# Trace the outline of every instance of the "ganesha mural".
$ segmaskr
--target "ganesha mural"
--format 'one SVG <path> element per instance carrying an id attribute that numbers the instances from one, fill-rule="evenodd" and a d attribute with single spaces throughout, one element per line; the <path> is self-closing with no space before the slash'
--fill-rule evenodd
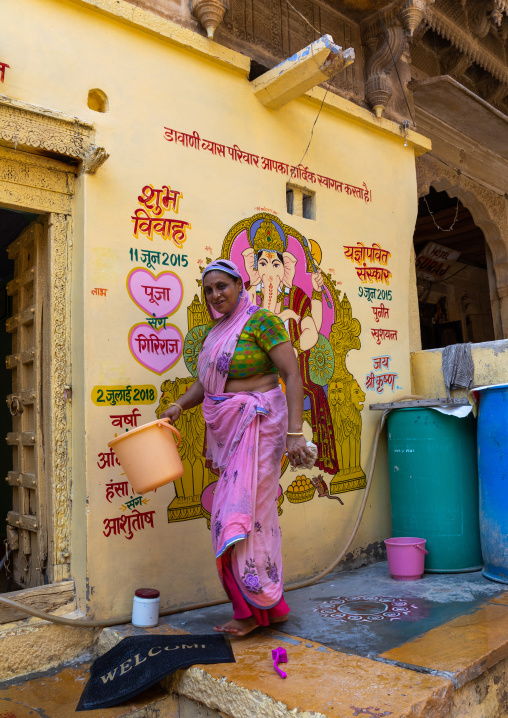
<path id="1" fill-rule="evenodd" d="M 352 349 L 360 349 L 360 323 L 352 315 L 351 305 L 345 294 L 342 299 L 335 281 L 320 269 L 321 250 L 317 242 L 306 238 L 293 228 L 284 224 L 276 216 L 266 213 L 258 213 L 235 224 L 227 234 L 223 244 L 221 256 L 235 262 L 242 271 L 244 282 L 253 302 L 277 314 L 284 321 L 299 363 L 305 394 L 304 417 L 312 429 L 313 439 L 318 448 L 316 469 L 328 475 L 331 495 L 366 487 L 365 476 L 360 464 L 361 416 L 365 395 L 346 367 L 346 355 Z M 190 374 L 195 378 L 202 331 L 209 319 L 202 292 L 188 308 L 188 331 L 184 346 L 184 360 Z M 202 456 L 202 469 L 197 470 L 200 476 L 206 471 Z M 197 504 L 197 497 L 195 493 L 190 501 Z M 288 464 L 281 466 L 283 474 Z M 207 516 L 206 507 L 202 515 Z"/>
<path id="2" fill-rule="evenodd" d="M 319 270 L 310 248 L 314 245 L 316 253 L 317 244 L 290 242 L 294 238 L 284 232 L 279 222 L 263 217 L 251 223 L 248 230 L 235 227 L 232 232 L 239 229 L 231 242 L 229 256 L 239 267 L 243 266 L 248 277 L 246 285 L 253 302 L 277 314 L 284 322 L 297 355 L 306 398 L 305 409 L 310 409 L 310 421 L 318 451 L 317 467 L 333 475 L 339 470 L 330 411 L 324 386 L 333 374 L 334 358 L 331 346 L 324 335 L 320 334 L 323 324 L 323 302 L 327 297 L 323 276 Z M 299 273 L 302 286 L 295 282 L 297 269 L 304 268 Z M 231 231 L 226 239 L 225 247 L 231 235 Z M 247 241 L 247 248 L 241 248 Z M 237 256 L 241 250 L 241 258 Z"/>

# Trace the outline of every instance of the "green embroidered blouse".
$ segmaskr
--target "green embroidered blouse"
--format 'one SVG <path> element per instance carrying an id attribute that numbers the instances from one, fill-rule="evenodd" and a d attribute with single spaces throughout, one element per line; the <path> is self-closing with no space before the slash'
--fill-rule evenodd
<path id="1" fill-rule="evenodd" d="M 235 379 L 245 378 L 259 374 L 279 373 L 277 369 L 268 355 L 268 351 L 278 344 L 289 341 L 289 336 L 281 319 L 267 309 L 259 308 L 257 312 L 248 320 L 242 331 L 234 352 L 229 371 L 228 378 Z M 204 340 L 213 326 L 212 322 L 206 327 Z"/>

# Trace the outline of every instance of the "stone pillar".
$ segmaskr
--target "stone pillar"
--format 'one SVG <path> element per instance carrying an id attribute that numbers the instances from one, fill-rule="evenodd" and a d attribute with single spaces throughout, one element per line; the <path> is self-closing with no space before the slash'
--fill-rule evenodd
<path id="1" fill-rule="evenodd" d="M 504 339 L 508 338 L 508 285 L 504 285 L 506 286 L 498 287 L 499 303 L 501 323 L 502 335 L 498 338 Z"/>
<path id="2" fill-rule="evenodd" d="M 503 339 L 503 331 L 501 319 L 500 299 L 498 294 L 496 278 L 493 264 L 492 253 L 487 243 L 485 241 L 485 246 L 487 269 L 489 288 L 490 303 L 494 330 L 494 336 L 496 340 Z"/>
<path id="3" fill-rule="evenodd" d="M 497 293 L 499 305 L 499 310 L 501 329 L 501 336 L 495 338 L 504 339 L 508 338 L 508 261 L 500 261 L 496 262 L 496 254 L 492 252 L 493 267 L 495 274 L 497 286 Z M 502 232 L 503 251 L 506 257 L 506 248 L 508 244 L 508 232 Z M 498 225 L 502 230 L 506 227 L 506 223 L 499 222 Z M 505 200 L 506 207 L 508 210 L 508 200 Z"/>

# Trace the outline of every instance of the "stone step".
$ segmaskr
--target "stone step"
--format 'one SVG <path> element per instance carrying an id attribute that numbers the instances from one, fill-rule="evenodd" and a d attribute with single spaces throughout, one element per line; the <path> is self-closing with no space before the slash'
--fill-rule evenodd
<path id="1" fill-rule="evenodd" d="M 505 718 L 508 689 L 508 591 L 476 575 L 427 577 L 416 585 L 402 587 L 384 576 L 384 565 L 365 568 L 363 580 L 387 597 L 395 589 L 411 593 L 415 611 L 405 620 L 339 623 L 312 610 L 325 599 L 338 594 L 357 597 L 347 604 L 352 610 L 366 596 L 358 593 L 359 572 L 340 576 L 340 588 L 337 592 L 338 577 L 291 595 L 292 618 L 278 630 L 264 629 L 232 642 L 236 663 L 198 666 L 177 672 L 131 702 L 107 710 L 89 712 L 97 718 L 121 718 L 125 716 L 156 718 L 275 718 L 351 718 L 358 716 L 405 718 Z M 142 630 L 128 624 L 97 631 L 50 626 L 9 626 L 2 635 L 4 665 L 18 671 L 33 664 L 32 671 L 49 661 L 70 660 L 84 644 L 93 658 L 101 655 L 124 638 L 137 635 L 206 634 L 230 612 L 225 605 L 161 618 L 158 627 Z M 86 665 L 71 666 L 54 673 L 0 686 L 0 718 L 4 704 L 16 718 L 26 718 L 35 707 L 41 715 L 62 718 L 72 715 L 88 675 Z M 286 680 L 274 673 L 270 651 L 280 646 L 287 650 Z M 351 652 L 351 638 L 355 638 L 356 653 Z M 18 664 L 24 649 L 25 665 Z M 17 653 L 11 641 L 20 641 Z M 386 618 L 400 616 L 389 611 Z M 372 610 L 374 598 L 366 604 Z"/>
<path id="2" fill-rule="evenodd" d="M 79 666 L 67 667 L 59 671 L 23 682 L 16 680 L 0 688 L 0 717 L 5 718 L 34 718 L 34 716 L 43 716 L 47 718 L 69 718 L 75 714 L 75 710 L 89 674 L 87 663 Z M 162 686 L 158 685 L 145 691 L 124 704 L 108 708 L 80 712 L 76 715 L 83 718 L 219 718 L 219 713 L 182 696 L 170 694 Z"/>
<path id="3" fill-rule="evenodd" d="M 459 663 L 463 657 L 470 667 L 469 681 L 457 680 L 459 675 L 449 670 L 428 669 L 424 666 L 407 665 L 390 658 L 376 659 L 347 654 L 317 642 L 269 629 L 231 640 L 237 663 L 196 666 L 176 673 L 160 683 L 170 696 L 184 697 L 192 701 L 191 707 L 204 706 L 214 715 L 242 718 L 350 718 L 361 715 L 398 718 L 505 718 L 504 696 L 508 688 L 508 635 L 499 637 L 500 646 L 495 646 L 492 655 L 485 655 L 479 637 L 490 621 L 490 602 L 478 610 L 478 621 L 473 620 L 474 614 L 463 617 L 464 629 L 460 631 L 461 619 L 456 619 L 437 629 L 436 643 L 430 634 L 428 650 L 437 656 L 439 644 L 447 654 L 445 637 L 448 631 L 448 645 L 453 647 Z M 98 653 L 105 652 L 123 638 L 141 633 L 159 634 L 184 633 L 183 629 L 170 626 L 166 618 L 154 629 L 136 629 L 130 625 L 105 629 L 96 645 Z M 271 650 L 280 646 L 286 648 L 289 662 L 282 667 L 287 673 L 287 679 L 280 678 L 272 667 Z M 459 646 L 464 645 L 467 635 L 476 648 L 461 653 Z M 483 660 L 484 672 L 479 671 L 480 660 L 473 660 L 473 653 Z"/>
<path id="4" fill-rule="evenodd" d="M 424 668 L 395 662 L 395 658 L 382 660 L 346 654 L 316 642 L 270 629 L 266 629 L 240 639 L 231 639 L 237 663 L 197 666 L 178 672 L 124 704 L 110 708 L 82 712 L 83 718 L 314 718 L 350 718 L 361 715 L 374 717 L 409 718 L 502 718 L 506 716 L 504 698 L 508 690 L 508 658 L 503 647 L 495 646 L 492 655 L 483 655 L 483 671 L 477 661 L 471 661 L 467 677 L 463 666 L 460 672 Z M 0 685 L 0 715 L 28 718 L 36 715 L 65 718 L 73 715 L 89 673 L 89 663 L 71 666 L 29 679 L 18 679 Z M 504 598 L 496 604 L 488 603 L 478 611 L 445 624 L 437 630 L 436 638 L 443 646 L 444 656 L 454 654 L 456 662 L 462 660 L 458 644 L 463 644 L 462 655 L 471 654 L 476 635 L 493 620 L 499 628 L 503 622 L 491 612 L 504 606 Z M 169 635 L 186 633 L 164 622 L 154 629 L 137 629 L 130 625 L 103 630 L 94 646 L 95 656 L 100 655 L 127 636 L 152 634 Z M 288 675 L 284 680 L 274 672 L 270 652 L 279 645 L 287 649 L 288 661 L 283 667 Z M 425 635 L 416 642 L 420 647 L 426 639 Z"/>
<path id="5" fill-rule="evenodd" d="M 92 649 L 101 634 L 101 629 L 62 626 L 36 618 L 29 619 L 3 624 L 0 630 L 0 641 L 2 648 L 0 652 L 0 685 L 10 680 L 28 678 L 43 671 L 53 670 L 67 663 L 78 660 L 82 661 L 91 656 Z M 69 612 L 69 607 L 65 606 L 51 611 L 55 615 L 64 615 L 70 618 L 84 618 L 80 612 Z"/>

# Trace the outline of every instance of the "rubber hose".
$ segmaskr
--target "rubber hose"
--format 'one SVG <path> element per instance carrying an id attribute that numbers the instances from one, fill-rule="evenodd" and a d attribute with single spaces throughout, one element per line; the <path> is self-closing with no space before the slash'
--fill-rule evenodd
<path id="1" fill-rule="evenodd" d="M 290 591 L 310 586 L 318 582 L 335 569 L 349 549 L 358 531 L 365 509 L 372 483 L 377 455 L 378 443 L 385 419 L 390 410 L 385 410 L 382 414 L 377 427 L 374 440 L 372 457 L 370 465 L 367 483 L 357 519 L 344 548 L 338 557 L 324 570 L 312 578 L 285 586 L 283 591 Z M 1 595 L 0 602 L 22 612 L 57 624 L 75 627 L 101 628 L 130 623 L 132 618 L 130 614 L 120 618 L 98 621 L 89 621 L 82 619 L 71 619 L 59 616 L 30 607 Z M 189 605 L 183 608 L 169 609 L 160 612 L 160 616 L 166 616 L 189 611 L 198 610 L 227 603 L 229 603 L 229 599 L 225 598 L 209 602 Z M 398 402 L 413 400 L 421 400 L 426 397 L 410 395 L 396 400 Z"/>
<path id="2" fill-rule="evenodd" d="M 289 591 L 307 587 L 316 583 L 333 571 L 344 557 L 354 540 L 358 531 L 366 506 L 372 482 L 377 455 L 377 451 L 380 435 L 383 428 L 385 419 L 390 410 L 385 410 L 382 414 L 377 427 L 374 439 L 373 452 L 369 470 L 368 478 L 361 506 L 360 507 L 357 519 L 347 542 L 344 548 L 337 558 L 325 569 L 315 576 L 306 580 L 284 586 L 284 591 Z M 422 400 L 426 397 L 415 395 L 407 395 L 396 400 L 396 402 L 400 402 L 412 400 Z"/>

